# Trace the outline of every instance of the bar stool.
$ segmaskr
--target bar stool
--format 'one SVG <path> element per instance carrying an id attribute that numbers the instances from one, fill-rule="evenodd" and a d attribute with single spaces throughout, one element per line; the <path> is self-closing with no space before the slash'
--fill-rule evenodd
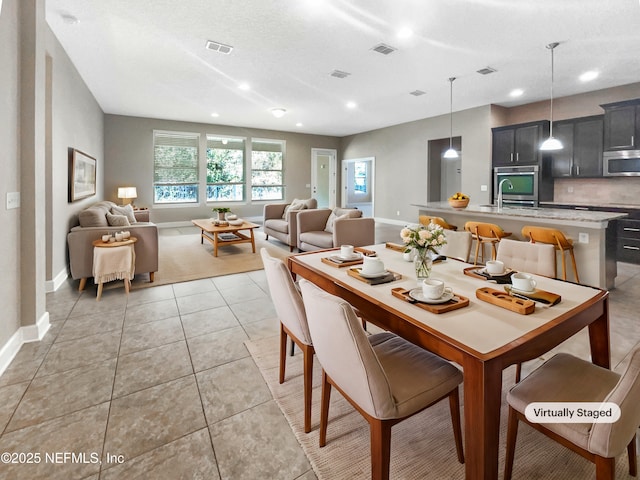
<path id="1" fill-rule="evenodd" d="M 562 267 L 562 279 L 566 281 L 566 267 L 565 252 L 569 252 L 571 259 L 576 282 L 580 284 L 574 253 L 574 249 L 572 240 L 567 238 L 560 230 L 546 227 L 532 226 L 524 226 L 522 229 L 522 235 L 527 238 L 533 243 L 545 243 L 554 245 L 556 251 L 561 251 Z"/>
<path id="2" fill-rule="evenodd" d="M 457 230 L 457 226 L 449 224 L 448 222 L 441 217 L 434 217 L 426 215 L 419 215 L 419 223 L 425 226 L 429 226 L 429 223 L 433 223 L 439 225 L 445 229 L 452 230 Z"/>
<path id="3" fill-rule="evenodd" d="M 484 263 L 484 244 L 491 244 L 492 256 L 492 260 L 496 260 L 496 246 L 500 241 L 503 238 L 511 236 L 512 232 L 505 232 L 502 228 L 497 225 L 489 223 L 469 221 L 465 223 L 465 230 L 471 232 L 473 240 L 476 240 L 476 248 L 475 252 L 474 265 L 477 265 L 479 250 L 481 254 L 482 263 Z"/>

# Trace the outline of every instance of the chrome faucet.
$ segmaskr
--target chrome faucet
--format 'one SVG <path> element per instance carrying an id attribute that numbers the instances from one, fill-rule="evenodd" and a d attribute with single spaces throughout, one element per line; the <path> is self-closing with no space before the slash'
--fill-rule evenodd
<path id="1" fill-rule="evenodd" d="M 506 182 L 509 189 L 511 190 L 513 189 L 513 185 L 511 181 L 507 178 L 500 180 L 500 182 L 498 188 L 498 200 L 497 198 L 498 205 L 498 209 L 502 209 L 503 205 L 503 184 Z"/>

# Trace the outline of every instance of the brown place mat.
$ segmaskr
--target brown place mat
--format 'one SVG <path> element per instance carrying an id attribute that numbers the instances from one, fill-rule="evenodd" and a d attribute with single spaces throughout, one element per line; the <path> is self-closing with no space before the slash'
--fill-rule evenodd
<path id="1" fill-rule="evenodd" d="M 385 247 L 396 251 L 403 252 L 408 248 L 407 246 L 403 244 L 399 244 L 391 242 L 386 242 Z"/>
<path id="2" fill-rule="evenodd" d="M 356 260 L 350 261 L 343 261 L 338 258 L 334 256 L 324 257 L 320 259 L 324 263 L 337 268 L 341 268 L 356 265 L 364 263 L 362 257 Z"/>
<path id="3" fill-rule="evenodd" d="M 511 295 L 522 297 L 543 303 L 551 306 L 556 304 L 561 301 L 561 296 L 557 294 L 550 292 L 538 289 L 536 289 L 532 292 L 523 292 L 516 290 L 512 290 L 512 285 L 505 285 L 505 291 Z"/>
<path id="4" fill-rule="evenodd" d="M 411 298 L 409 294 L 410 290 L 402 287 L 391 288 L 393 296 L 415 304 L 418 307 L 436 314 L 444 313 L 449 311 L 454 310 L 468 306 L 470 302 L 468 298 L 454 293 L 453 298 L 448 302 L 440 304 L 430 304 L 419 302 Z"/>
<path id="5" fill-rule="evenodd" d="M 493 276 L 481 271 L 485 269 L 485 265 L 477 265 L 472 267 L 468 267 L 463 270 L 464 274 L 472 277 L 477 278 L 484 280 L 492 280 L 499 284 L 511 284 L 511 275 L 518 272 L 509 269 L 508 273 L 500 276 Z"/>
<path id="6" fill-rule="evenodd" d="M 510 296 L 509 294 L 504 291 L 497 290 L 487 287 L 483 287 L 476 290 L 476 297 L 481 300 L 512 311 L 525 315 L 533 313 L 535 310 L 535 302 L 532 300 L 527 300 Z"/>
<path id="7" fill-rule="evenodd" d="M 347 271 L 348 275 L 371 285 L 375 285 L 387 283 L 402 279 L 402 275 L 396 272 L 388 271 L 387 275 L 376 278 L 367 278 L 360 276 L 360 268 L 351 268 Z"/>
<path id="8" fill-rule="evenodd" d="M 366 249 L 362 247 L 355 247 L 353 251 L 361 253 L 365 256 L 377 256 L 377 253 L 373 250 Z"/>

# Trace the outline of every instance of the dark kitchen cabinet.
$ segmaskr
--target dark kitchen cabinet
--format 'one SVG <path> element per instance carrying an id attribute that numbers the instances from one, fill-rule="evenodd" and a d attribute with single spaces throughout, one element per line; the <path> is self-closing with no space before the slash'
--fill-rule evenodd
<path id="1" fill-rule="evenodd" d="M 600 106 L 605 110 L 604 121 L 604 151 L 627 150 L 640 149 L 640 99 L 632 100 L 603 105 Z"/>
<path id="2" fill-rule="evenodd" d="M 493 144 L 492 145 L 492 163 L 493 167 L 500 166 L 536 165 L 541 163 L 541 153 L 539 149 L 540 145 L 549 134 L 549 121 L 530 122 L 529 123 L 493 128 L 492 133 Z"/>
<path id="3" fill-rule="evenodd" d="M 618 228 L 618 237 L 617 260 L 620 261 L 629 263 L 640 264 L 640 220 L 634 219 L 622 219 L 617 220 Z"/>
<path id="4" fill-rule="evenodd" d="M 557 177 L 602 177 L 602 162 L 604 119 L 603 115 L 598 115 L 554 122 L 554 136 L 563 143 L 563 149 L 552 153 L 552 176 Z"/>

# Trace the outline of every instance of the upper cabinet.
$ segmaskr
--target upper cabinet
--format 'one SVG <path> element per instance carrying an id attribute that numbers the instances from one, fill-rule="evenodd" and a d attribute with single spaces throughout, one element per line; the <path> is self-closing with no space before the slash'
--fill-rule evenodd
<path id="1" fill-rule="evenodd" d="M 600 106 L 605 110 L 604 119 L 604 150 L 607 151 L 640 149 L 640 99 L 632 100 L 602 105 Z"/>
<path id="2" fill-rule="evenodd" d="M 540 164 L 542 156 L 539 147 L 542 142 L 549 134 L 549 121 L 539 121 L 522 124 L 493 128 L 492 131 L 493 142 L 492 157 L 492 163 L 493 167 L 500 166 L 534 165 Z"/>
<path id="3" fill-rule="evenodd" d="M 604 115 L 597 115 L 554 122 L 554 136 L 563 143 L 563 149 L 552 153 L 552 176 L 557 177 L 597 177 L 602 176 L 602 163 Z"/>

